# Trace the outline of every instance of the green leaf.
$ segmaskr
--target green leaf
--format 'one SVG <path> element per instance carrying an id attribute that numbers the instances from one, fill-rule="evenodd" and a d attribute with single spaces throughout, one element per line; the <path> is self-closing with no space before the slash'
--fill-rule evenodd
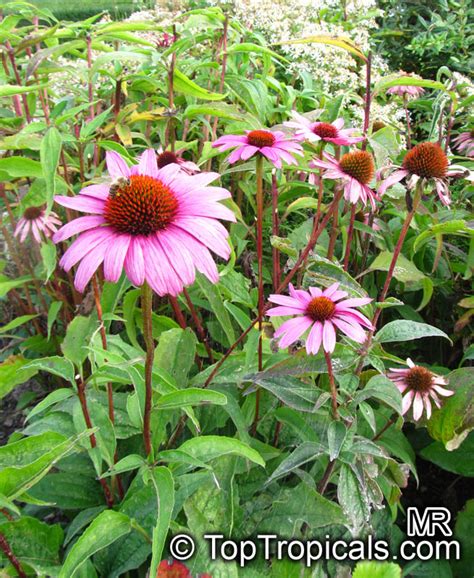
<path id="1" fill-rule="evenodd" d="M 4 84 L 0 86 L 0 97 L 6 97 L 32 92 L 39 90 L 48 86 L 46 82 L 42 84 L 25 86 Z"/>
<path id="2" fill-rule="evenodd" d="M 37 313 L 36 315 L 23 315 L 16 318 L 12 320 L 12 321 L 0 328 L 0 334 L 4 334 L 26 323 L 32 319 L 38 317 Z"/>
<path id="3" fill-rule="evenodd" d="M 31 362 L 20 355 L 12 355 L 0 364 L 0 400 L 17 386 L 27 381 L 38 373 L 38 369 L 31 367 L 25 367 Z"/>
<path id="4" fill-rule="evenodd" d="M 192 456 L 201 460 L 207 462 L 222 456 L 230 454 L 235 454 L 251 461 L 265 468 L 265 463 L 260 454 L 246 444 L 234 438 L 222 436 L 209 435 L 211 436 L 202 436 L 190 439 L 183 443 L 179 448 L 180 450 L 188 453 Z"/>
<path id="5" fill-rule="evenodd" d="M 0 174 L 3 176 L 5 172 L 10 178 L 34 178 L 43 176 L 43 169 L 40 162 L 25 157 L 15 156 L 5 158 L 0 158 Z"/>
<path id="6" fill-rule="evenodd" d="M 166 331 L 161 334 L 158 345 L 155 352 L 154 364 L 169 373 L 175 380 L 179 387 L 185 387 L 188 379 L 189 372 L 194 362 L 196 347 L 196 338 L 192 330 L 188 328 L 184 329 L 178 328 Z"/>
<path id="7" fill-rule="evenodd" d="M 66 334 L 61 347 L 64 356 L 78 367 L 80 367 L 86 358 L 88 353 L 87 347 L 94 328 L 95 322 L 91 317 L 76 316 L 69 324 L 66 330 Z"/>
<path id="8" fill-rule="evenodd" d="M 424 230 L 421 234 L 417 236 L 413 244 L 413 252 L 415 253 L 431 238 L 441 234 L 457 234 L 463 236 L 473 235 L 474 233 L 473 229 L 468 227 L 465 220 L 453 220 L 437 224 L 434 224 Z"/>
<path id="9" fill-rule="evenodd" d="M 107 477 L 113 475 L 135 470 L 140 468 L 146 464 L 145 459 L 141 456 L 137 454 L 129 454 L 114 464 L 112 468 L 106 473 L 100 477 Z"/>
<path id="10" fill-rule="evenodd" d="M 46 242 L 41 244 L 41 248 L 40 248 L 42 259 L 42 264 L 45 270 L 45 274 L 44 281 L 48 281 L 51 276 L 54 272 L 56 268 L 57 258 L 57 252 L 55 244 L 49 240 Z"/>
<path id="11" fill-rule="evenodd" d="M 356 567 L 353 574 L 353 578 L 402 578 L 402 570 L 398 564 L 386 562 L 365 561 L 363 562 L 359 562 Z"/>
<path id="12" fill-rule="evenodd" d="M 338 421 L 334 421 L 329 424 L 327 433 L 328 439 L 329 456 L 330 460 L 334 460 L 338 458 L 340 452 L 346 438 L 347 430 L 345 426 L 342 422 Z"/>
<path id="13" fill-rule="evenodd" d="M 200 388 L 186 388 L 188 389 L 178 391 L 163 395 L 159 399 L 154 405 L 155 408 L 160 409 L 168 409 L 183 408 L 183 406 L 192 406 L 209 404 L 220 405 L 225 405 L 227 402 L 227 397 L 223 394 L 216 391 L 199 389 Z"/>
<path id="14" fill-rule="evenodd" d="M 453 568 L 455 578 L 463 578 L 471 573 L 474 566 L 474 500 L 472 499 L 467 501 L 463 510 L 458 513 L 454 530 L 454 538 L 460 542 L 462 555 L 460 560 L 455 560 L 451 561 Z"/>
<path id="15" fill-rule="evenodd" d="M 304 442 L 299 446 L 288 456 L 283 460 L 273 472 L 267 483 L 268 484 L 298 468 L 307 463 L 316 459 L 324 453 L 324 449 L 322 445 L 318 443 L 308 442 Z"/>
<path id="16" fill-rule="evenodd" d="M 348 520 L 355 531 L 359 530 L 369 519 L 370 511 L 367 498 L 359 483 L 358 479 L 350 467 L 343 463 L 341 466 L 337 491 L 338 500 L 348 518 Z"/>
<path id="17" fill-rule="evenodd" d="M 218 287 L 207 280 L 202 274 L 197 274 L 196 279 L 201 290 L 204 294 L 210 305 L 219 323 L 224 331 L 230 345 L 235 342 L 236 338 L 229 314 L 224 305 L 223 299 Z"/>
<path id="18" fill-rule="evenodd" d="M 183 73 L 176 68 L 174 72 L 173 82 L 174 90 L 179 93 L 205 100 L 222 100 L 226 95 L 211 92 L 199 86 L 190 79 Z"/>
<path id="19" fill-rule="evenodd" d="M 25 423 L 35 416 L 41 413 L 50 407 L 64 400 L 74 396 L 74 392 L 71 388 L 67 389 L 66 388 L 62 388 L 52 392 L 47 396 L 31 410 L 28 414 L 25 419 Z"/>
<path id="20" fill-rule="evenodd" d="M 5 297 L 10 290 L 14 289 L 23 285 L 33 280 L 32 276 L 24 276 L 13 280 L 5 279 L 3 274 L 0 278 L 0 298 Z"/>
<path id="21" fill-rule="evenodd" d="M 63 540 L 63 530 L 59 524 L 50 525 L 42 522 L 35 518 L 26 516 L 20 519 L 0 524 L 0 534 L 5 537 L 11 549 L 22 564 L 34 569 L 36 575 L 49 575 L 50 568 L 60 564 L 59 553 Z"/>
<path id="22" fill-rule="evenodd" d="M 401 414 L 402 408 L 402 398 L 401 394 L 392 381 L 383 375 L 374 375 L 367 383 L 363 389 L 357 391 L 353 399 L 353 404 L 356 405 L 368 399 L 373 398 L 385 403 L 399 414 Z"/>
<path id="23" fill-rule="evenodd" d="M 53 301 L 50 306 L 48 311 L 47 324 L 47 337 L 49 341 L 51 335 L 51 331 L 55 321 L 56 321 L 59 312 L 63 304 L 63 301 Z"/>
<path id="24" fill-rule="evenodd" d="M 466 367 L 454 371 L 446 376 L 448 383 L 447 388 L 455 392 L 454 396 L 443 398 L 443 402 L 441 408 L 435 408 L 432 416 L 428 422 L 428 430 L 431 436 L 436 440 L 442 442 L 449 451 L 456 449 L 474 428 L 474 367 Z"/>
<path id="25" fill-rule="evenodd" d="M 171 520 L 175 500 L 174 491 L 174 483 L 172 475 L 168 468 L 164 467 L 158 467 L 153 469 L 150 475 L 155 489 L 157 501 L 158 513 L 156 526 L 153 531 L 152 556 L 150 572 L 150 576 L 154 576 L 157 574 L 158 566 L 162 558 L 163 550 Z"/>
<path id="26" fill-rule="evenodd" d="M 184 118 L 193 118 L 200 115 L 207 115 L 230 120 L 236 120 L 245 121 L 245 114 L 240 111 L 236 106 L 221 102 L 216 102 L 212 104 L 199 104 L 201 105 L 194 104 L 188 105 L 183 114 Z"/>
<path id="27" fill-rule="evenodd" d="M 458 448 L 452 451 L 448 451 L 441 442 L 434 442 L 421 450 L 420 455 L 425 459 L 450 472 L 463 476 L 470 477 L 474 477 L 474 434 L 472 431 Z"/>
<path id="28" fill-rule="evenodd" d="M 0 493 L 13 499 L 17 499 L 40 481 L 57 462 L 76 448 L 83 435 L 67 439 L 63 436 L 48 432 L 38 436 L 19 441 L 0 448 L 0 463 L 11 463 L 7 467 L 3 467 L 0 471 Z M 41 451 L 40 457 L 32 460 Z M 45 451 L 44 447 L 50 448 Z"/>
<path id="29" fill-rule="evenodd" d="M 396 86 L 416 86 L 449 92 L 453 95 L 453 91 L 448 91 L 446 87 L 443 83 L 436 81 L 423 79 L 405 75 L 401 76 L 391 75 L 390 76 L 381 78 L 374 87 L 374 95 L 386 92 L 390 88 Z"/>
<path id="30" fill-rule="evenodd" d="M 315 412 L 315 407 L 324 393 L 314 387 L 304 383 L 297 379 L 288 375 L 271 375 L 266 372 L 251 376 L 247 376 L 247 379 L 269 391 L 286 405 L 300 411 L 311 413 Z"/>
<path id="31" fill-rule="evenodd" d="M 83 564 L 93 555 L 97 552 L 105 548 L 123 536 L 131 531 L 131 522 L 128 516 L 119 512 L 107 510 L 100 514 L 91 524 L 80 537 L 69 552 L 65 560 L 62 568 L 59 574 L 59 578 L 73 578 Z"/>
<path id="32" fill-rule="evenodd" d="M 353 41 L 348 38 L 344 37 L 328 36 L 330 35 L 318 34 L 294 40 L 292 39 L 276 43 L 276 45 L 297 44 L 305 44 L 316 43 L 334 46 L 345 50 L 353 55 L 365 61 L 368 60 L 362 51 Z"/>
<path id="33" fill-rule="evenodd" d="M 429 337 L 442 337 L 446 339 L 452 344 L 451 339 L 441 330 L 428 324 L 405 320 L 397 320 L 388 323 L 379 330 L 374 339 L 379 343 L 399 342 L 408 341 Z"/>
<path id="34" fill-rule="evenodd" d="M 243 52 L 248 53 L 252 53 L 268 55 L 281 61 L 289 64 L 289 61 L 285 58 L 277 53 L 266 47 L 252 43 L 247 42 L 247 43 L 234 44 L 226 50 L 228 54 Z"/>
<path id="35" fill-rule="evenodd" d="M 28 360 L 28 364 L 27 368 L 35 369 L 36 371 L 45 371 L 54 375 L 56 375 L 68 381 L 74 385 L 76 384 L 74 365 L 69 360 L 59 356 L 53 356 L 34 360 L 32 361 Z"/>
<path id="36" fill-rule="evenodd" d="M 400 254 L 397 260 L 393 275 L 398 281 L 405 283 L 412 283 L 421 282 L 425 277 L 423 273 L 415 266 L 413 262 L 407 259 L 404 255 Z M 394 254 L 388 251 L 382 251 L 371 264 L 368 271 L 373 271 L 377 270 L 384 271 L 388 271 Z"/>
<path id="37" fill-rule="evenodd" d="M 50 209 L 53 203 L 53 198 L 56 192 L 56 171 L 58 166 L 62 145 L 62 138 L 60 133 L 56 127 L 50 127 L 47 131 L 41 142 L 40 151 L 40 159 L 42 167 L 44 180 L 46 184 L 47 202 L 48 211 Z M 46 265 L 47 272 L 49 270 L 48 264 Z M 46 279 L 48 279 L 51 273 L 49 273 Z"/>

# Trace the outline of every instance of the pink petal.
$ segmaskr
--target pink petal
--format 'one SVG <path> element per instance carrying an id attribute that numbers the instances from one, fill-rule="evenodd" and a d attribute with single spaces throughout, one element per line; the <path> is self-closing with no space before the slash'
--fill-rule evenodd
<path id="1" fill-rule="evenodd" d="M 268 301 L 280 305 L 291 307 L 299 310 L 300 313 L 306 311 L 306 302 L 304 305 L 299 299 L 288 296 L 276 294 L 269 295 Z"/>
<path id="2" fill-rule="evenodd" d="M 323 346 L 324 350 L 328 353 L 332 353 L 334 350 L 336 342 L 336 333 L 333 324 L 329 321 L 325 321 L 323 325 L 323 329 L 322 336 Z"/>
<path id="3" fill-rule="evenodd" d="M 331 321 L 337 327 L 351 339 L 359 343 L 365 342 L 366 336 L 363 330 L 358 326 L 352 325 L 341 319 L 333 317 Z"/>
<path id="4" fill-rule="evenodd" d="M 317 354 L 320 348 L 322 340 L 323 331 L 323 327 L 321 322 L 315 322 L 312 327 L 307 339 L 306 344 L 306 350 L 308 354 L 313 354 L 313 355 Z"/>
<path id="5" fill-rule="evenodd" d="M 303 312 L 301 309 L 294 307 L 281 306 L 273 308 L 272 308 L 268 310 L 266 314 L 270 317 L 277 316 L 299 315 Z"/>
<path id="6" fill-rule="evenodd" d="M 83 292 L 86 286 L 102 262 L 114 239 L 110 238 L 105 238 L 102 242 L 83 257 L 78 267 L 76 272 L 74 285 L 79 292 Z"/>
<path id="7" fill-rule="evenodd" d="M 89 230 L 81 234 L 71 245 L 64 254 L 61 259 L 59 265 L 67 272 L 87 254 L 106 241 L 115 235 L 110 227 L 101 227 L 95 229 Z"/>
<path id="8" fill-rule="evenodd" d="M 203 217 L 180 217 L 174 224 L 174 225 L 187 232 L 218 255 L 227 260 L 230 255 L 230 247 L 227 240 L 228 233 L 224 227 L 216 220 Z"/>
<path id="9" fill-rule="evenodd" d="M 131 239 L 131 236 L 127 234 L 121 234 L 114 237 L 113 241 L 110 245 L 110 248 L 107 252 L 104 259 L 104 276 L 107 281 L 116 283 L 121 276 L 124 265 L 124 261 L 127 254 Z"/>
<path id="10" fill-rule="evenodd" d="M 438 394 L 444 396 L 448 397 L 454 395 L 455 392 L 454 391 L 448 390 L 436 384 L 435 383 L 432 387 Z"/>
<path id="11" fill-rule="evenodd" d="M 423 400 L 422 396 L 418 393 L 416 393 L 414 398 L 413 407 L 413 417 L 415 421 L 417 421 L 421 418 L 423 411 L 424 403 L 423 405 Z"/>
<path id="12" fill-rule="evenodd" d="M 143 253 L 141 245 L 140 238 L 134 237 L 136 238 L 132 238 L 125 258 L 124 265 L 127 276 L 134 285 L 140 287 L 145 282 L 145 265 Z"/>
<path id="13" fill-rule="evenodd" d="M 284 349 L 299 339 L 304 332 L 311 326 L 313 322 L 310 318 L 304 317 L 296 317 L 284 323 L 275 333 L 275 337 L 278 337 L 284 333 L 283 337 L 279 340 L 279 348 Z"/>
<path id="14" fill-rule="evenodd" d="M 411 390 L 402 398 L 402 415 L 404 415 L 409 409 L 412 403 L 415 391 Z"/>
<path id="15" fill-rule="evenodd" d="M 389 188 L 400 181 L 409 174 L 407 170 L 397 170 L 383 181 L 379 187 L 378 192 L 379 196 L 382 196 L 386 191 Z"/>
<path id="16" fill-rule="evenodd" d="M 116 178 L 122 176 L 128 178 L 131 174 L 130 169 L 124 159 L 119 154 L 114 151 L 106 151 L 106 161 L 107 169 L 112 178 Z"/>
<path id="17" fill-rule="evenodd" d="M 55 196 L 55 201 L 62 206 L 83 212 L 95 214 L 101 214 L 104 212 L 105 202 L 102 200 L 84 195 L 79 195 L 75 197 L 59 196 Z"/>
<path id="18" fill-rule="evenodd" d="M 371 302 L 372 302 L 372 299 L 367 297 L 368 298 L 352 298 L 342 301 L 339 302 L 336 306 L 336 308 L 341 309 L 345 309 L 354 307 L 358 307 L 366 305 Z"/>
<path id="19" fill-rule="evenodd" d="M 58 243 L 67 239 L 74 235 L 99 226 L 107 222 L 105 220 L 102 216 L 94 215 L 86 216 L 80 217 L 71 221 L 62 227 L 53 237 L 53 242 Z"/>
<path id="20" fill-rule="evenodd" d="M 158 173 L 157 158 L 154 149 L 146 149 L 141 155 L 139 159 L 138 168 L 138 174 L 143 175 L 151 176 L 157 179 Z"/>
<path id="21" fill-rule="evenodd" d="M 103 184 L 93 184 L 95 185 L 90 185 L 83 188 L 80 192 L 81 195 L 85 195 L 97 198 L 102 200 L 106 200 L 109 195 L 109 189 L 110 189 L 109 185 Z"/>

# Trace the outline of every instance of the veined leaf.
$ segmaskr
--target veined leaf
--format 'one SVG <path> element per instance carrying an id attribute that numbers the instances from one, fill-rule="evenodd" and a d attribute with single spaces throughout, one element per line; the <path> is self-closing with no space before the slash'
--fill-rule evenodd
<path id="1" fill-rule="evenodd" d="M 175 91 L 186 95 L 205 100 L 222 100 L 226 95 L 211 92 L 199 86 L 180 71 L 177 68 L 174 73 L 174 77 L 173 79 Z"/>
<path id="2" fill-rule="evenodd" d="M 343 37 L 331 36 L 322 34 L 320 35 L 314 35 L 299 39 L 283 41 L 275 44 L 277 45 L 294 44 L 305 44 L 316 43 L 334 46 L 345 50 L 366 62 L 367 58 L 362 51 L 353 41 L 348 38 Z"/>

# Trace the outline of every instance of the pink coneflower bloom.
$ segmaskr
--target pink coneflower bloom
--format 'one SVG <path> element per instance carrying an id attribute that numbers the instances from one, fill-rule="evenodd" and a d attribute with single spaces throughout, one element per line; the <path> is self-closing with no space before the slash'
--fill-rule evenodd
<path id="1" fill-rule="evenodd" d="M 310 328 L 306 341 L 306 350 L 308 354 L 316 354 L 322 346 L 327 353 L 333 353 L 335 346 L 337 328 L 351 339 L 359 343 L 363 343 L 367 336 L 362 328 L 372 329 L 372 325 L 368 318 L 354 308 L 368 304 L 373 300 L 369 298 L 353 298 L 345 299 L 348 295 L 347 291 L 339 290 L 339 283 L 335 283 L 324 290 L 310 286 L 309 291 L 297 290 L 290 283 L 289 288 L 290 296 L 275 294 L 269 296 L 269 301 L 279 306 L 267 311 L 268 316 L 295 316 L 284 323 L 275 331 L 274 338 L 281 338 L 278 345 L 282 349 L 286 348 L 298 340 Z"/>
<path id="2" fill-rule="evenodd" d="M 77 197 L 60 196 L 55 198 L 60 205 L 91 214 L 71 221 L 55 234 L 53 241 L 58 242 L 81 233 L 61 258 L 60 265 L 67 271 L 80 262 L 75 277 L 75 287 L 82 292 L 95 272 L 103 262 L 105 280 L 117 282 L 124 268 L 131 283 L 140 287 L 146 280 L 153 290 L 160 295 L 169 294 L 175 296 L 186 286 L 194 282 L 196 268 L 213 282 L 218 282 L 218 270 L 209 250 L 227 260 L 230 254 L 227 231 L 218 219 L 236 221 L 233 212 L 218 201 L 231 197 L 228 190 L 208 184 L 220 176 L 216 173 L 202 173 L 192 176 L 184 174 L 177 164 L 170 164 L 158 170 L 155 150 L 149 149 L 142 154 L 137 165 L 129 167 L 121 156 L 114 152 L 107 151 L 106 158 L 108 171 L 113 180 L 112 185 L 100 184 L 86 186 Z"/>
<path id="3" fill-rule="evenodd" d="M 283 131 L 259 130 L 246 131 L 246 135 L 225 135 L 216 140 L 212 146 L 218 148 L 220 152 L 233 148 L 236 148 L 227 159 L 230 164 L 240 160 L 247 160 L 257 153 L 259 153 L 265 157 L 277 168 L 282 168 L 282 161 L 291 164 L 298 164 L 293 154 L 303 155 L 303 151 L 301 145 L 294 140 L 289 138 Z"/>
<path id="4" fill-rule="evenodd" d="M 47 238 L 57 231 L 57 227 L 62 224 L 57 215 L 57 214 L 51 211 L 47 215 L 45 210 L 40 207 L 28 207 L 24 212 L 21 218 L 19 219 L 14 232 L 14 237 L 19 237 L 20 242 L 24 242 L 29 232 L 31 232 L 36 242 L 41 243 L 41 233 Z"/>
<path id="5" fill-rule="evenodd" d="M 450 165 L 446 154 L 438 143 L 426 142 L 417 145 L 407 152 L 405 156 L 401 167 L 392 166 L 382 169 L 377 176 L 381 177 L 387 170 L 397 169 L 392 174 L 382 181 L 378 189 L 379 196 L 382 196 L 388 188 L 406 178 L 409 189 L 413 189 L 419 180 L 423 180 L 423 186 L 434 186 L 442 203 L 447 207 L 451 202 L 447 179 L 449 177 L 460 177 L 466 172 L 464 168 Z"/>
<path id="6" fill-rule="evenodd" d="M 417 98 L 421 96 L 425 91 L 422 87 L 418 86 L 412 86 L 399 85 L 391 87 L 387 90 L 387 94 L 398 95 L 396 96 L 406 97 Z M 403 71 L 400 71 L 399 76 L 410 77 L 415 79 L 422 80 L 421 76 L 411 73 L 407 73 Z"/>
<path id="7" fill-rule="evenodd" d="M 458 151 L 466 156 L 471 158 L 474 157 L 474 130 L 467 132 L 463 132 L 456 136 L 452 141 Z"/>
<path id="8" fill-rule="evenodd" d="M 313 122 L 308 118 L 292 110 L 292 116 L 293 120 L 285 122 L 284 125 L 295 129 L 295 137 L 300 141 L 306 140 L 312 142 L 322 141 L 331 143 L 337 145 L 349 146 L 364 140 L 364 136 L 352 136 L 355 131 L 353 128 L 343 129 L 344 123 L 344 118 L 339 118 L 332 123 L 320 122 Z"/>
<path id="9" fill-rule="evenodd" d="M 372 179 L 375 171 L 375 167 L 372 155 L 366 151 L 356 150 L 351 152 L 344 154 L 339 161 L 327 153 L 323 153 L 326 161 L 315 159 L 311 161 L 310 166 L 326 169 L 323 174 L 323 178 L 336 179 L 341 179 L 344 183 L 344 196 L 346 200 L 355 205 L 360 199 L 364 205 L 369 201 L 374 211 L 376 198 L 374 193 L 368 184 Z"/>
<path id="10" fill-rule="evenodd" d="M 165 150 L 160 146 L 157 150 L 157 165 L 159 169 L 160 169 L 170 164 L 177 164 L 183 171 L 189 175 L 192 175 L 200 172 L 199 166 L 195 163 L 191 161 L 187 161 L 179 155 L 181 151 L 174 152 Z"/>
<path id="11" fill-rule="evenodd" d="M 403 395 L 402 402 L 402 414 L 406 414 L 412 405 L 413 409 L 413 420 L 418 421 L 421 417 L 425 408 L 427 419 L 430 419 L 432 411 L 431 402 L 432 400 L 438 408 L 441 404 L 438 395 L 447 397 L 454 395 L 454 392 L 443 388 L 448 383 L 444 378 L 433 373 L 424 367 L 415 365 L 411 359 L 407 359 L 408 369 L 398 369 L 390 368 L 387 377 L 392 380 Z"/>

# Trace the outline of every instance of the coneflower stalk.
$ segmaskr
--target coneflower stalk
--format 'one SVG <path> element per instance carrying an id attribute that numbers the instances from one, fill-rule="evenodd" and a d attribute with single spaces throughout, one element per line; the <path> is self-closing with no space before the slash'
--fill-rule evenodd
<path id="1" fill-rule="evenodd" d="M 151 432 L 152 387 L 152 375 L 154 356 L 154 341 L 152 333 L 152 290 L 148 283 L 144 282 L 141 289 L 141 304 L 143 319 L 143 331 L 146 351 L 145 370 L 145 403 L 144 414 L 143 433 L 145 452 L 148 457 L 152 451 Z"/>
<path id="2" fill-rule="evenodd" d="M 263 346 L 262 325 L 264 310 L 264 293 L 263 270 L 263 155 L 256 155 L 256 183 L 257 187 L 256 194 L 256 238 L 258 271 L 258 329 L 259 333 L 258 350 L 258 371 L 262 371 L 263 367 Z M 255 433 L 259 416 L 260 391 L 258 388 L 256 394 L 254 422 L 252 428 Z"/>

